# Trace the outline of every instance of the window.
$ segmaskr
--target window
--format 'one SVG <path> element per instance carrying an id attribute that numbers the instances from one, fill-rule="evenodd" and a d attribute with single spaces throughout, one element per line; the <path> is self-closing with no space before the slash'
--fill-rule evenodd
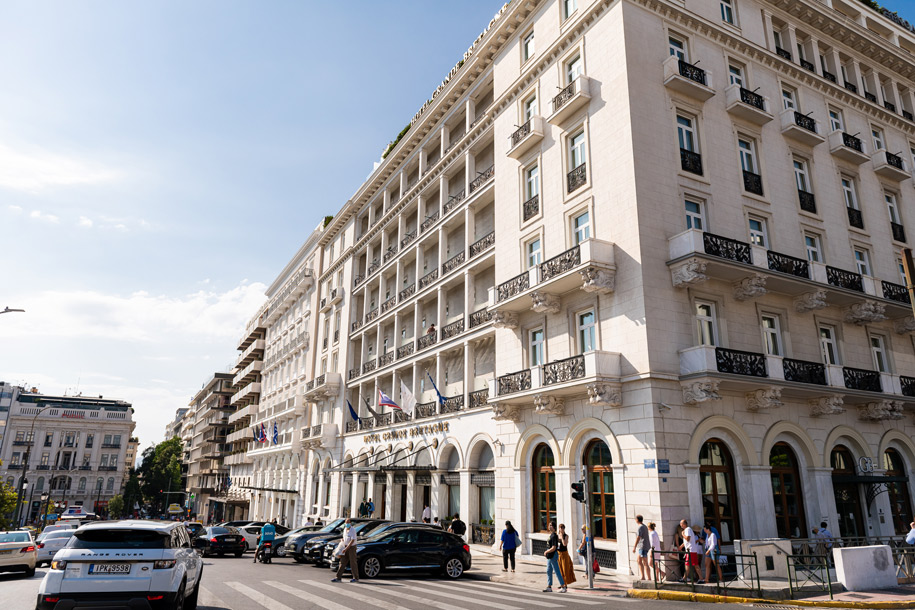
<path id="1" fill-rule="evenodd" d="M 584 131 L 581 131 L 569 138 L 569 171 L 570 171 L 584 164 L 586 160 L 585 136 Z"/>
<path id="2" fill-rule="evenodd" d="M 562 0 L 562 5 L 563 19 L 568 19 L 571 15 L 575 13 L 577 9 L 577 0 Z"/>
<path id="3" fill-rule="evenodd" d="M 112 444 L 112 435 L 108 434 L 106 434 L 103 438 L 103 446 L 108 446 Z M 72 445 L 72 439 L 71 441 L 68 433 L 68 440 Z"/>
<path id="4" fill-rule="evenodd" d="M 738 142 L 741 166 L 744 172 L 749 172 L 755 174 L 759 173 L 756 163 L 754 143 L 750 140 L 744 139 L 739 139 Z"/>
<path id="5" fill-rule="evenodd" d="M 812 262 L 822 262 L 820 239 L 816 234 L 807 233 L 804 237 L 808 260 Z"/>
<path id="6" fill-rule="evenodd" d="M 692 152 L 698 152 L 698 143 L 692 119 L 685 117 L 681 115 L 677 115 L 677 121 L 679 144 L 680 148 Z"/>
<path id="7" fill-rule="evenodd" d="M 544 364 L 544 331 L 542 327 L 530 331 L 530 366 L 532 367 Z"/>
<path id="8" fill-rule="evenodd" d="M 538 106 L 536 94 L 526 99 L 523 105 L 524 122 L 528 121 L 534 116 L 538 114 Z"/>
<path id="9" fill-rule="evenodd" d="M 86 489 L 87 483 L 87 479 L 84 477 L 79 478 L 78 489 L 80 491 L 85 491 Z"/>
<path id="10" fill-rule="evenodd" d="M 806 60 L 806 53 L 802 42 L 798 42 L 796 46 L 798 58 L 801 60 Z"/>
<path id="11" fill-rule="evenodd" d="M 53 444 L 53 433 L 47 433 L 45 438 L 44 445 L 46 447 L 51 447 Z"/>
<path id="12" fill-rule="evenodd" d="M 908 473 L 903 460 L 898 451 L 892 447 L 885 451 L 883 458 L 883 464 L 886 476 L 903 478 L 907 480 L 887 483 L 891 515 L 893 520 L 895 534 L 905 534 L 910 530 L 909 525 L 912 521 L 912 504 L 908 489 Z"/>
<path id="13" fill-rule="evenodd" d="M 847 207 L 853 209 L 858 209 L 858 203 L 855 182 L 851 178 L 843 177 L 840 179 L 845 201 Z"/>
<path id="14" fill-rule="evenodd" d="M 40 461 L 40 465 L 44 466 L 48 466 L 50 462 L 49 463 L 50 457 L 50 453 L 46 452 L 41 453 Z"/>
<path id="15" fill-rule="evenodd" d="M 772 449 L 769 456 L 771 481 L 778 535 L 781 538 L 803 538 L 807 536 L 807 531 L 803 507 L 803 495 L 801 491 L 801 481 L 796 457 L 790 446 L 783 442 L 779 442 Z"/>
<path id="16" fill-rule="evenodd" d="M 797 110 L 797 99 L 796 92 L 793 88 L 787 87 L 782 87 L 782 95 L 784 107 L 787 110 Z"/>
<path id="17" fill-rule="evenodd" d="M 830 108 L 828 112 L 829 116 L 830 128 L 831 131 L 844 131 L 844 120 L 843 115 L 841 111 L 836 109 Z"/>
<path id="18" fill-rule="evenodd" d="M 830 462 L 833 472 L 833 487 L 835 503 L 838 515 L 838 525 L 840 537 L 855 537 L 864 536 L 866 532 L 863 519 L 860 500 L 860 485 L 835 479 L 856 475 L 855 461 L 853 455 L 846 446 L 838 445 L 831 451 Z"/>
<path id="19" fill-rule="evenodd" d="M 526 255 L 527 265 L 529 269 L 536 266 L 542 262 L 542 254 L 541 239 L 538 237 L 526 243 Z"/>
<path id="20" fill-rule="evenodd" d="M 733 0 L 720 0 L 720 8 L 722 21 L 732 25 L 735 24 Z"/>
<path id="21" fill-rule="evenodd" d="M 884 192 L 885 199 L 887 206 L 890 220 L 892 223 L 901 224 L 900 216 L 899 215 L 896 197 L 894 193 Z"/>
<path id="22" fill-rule="evenodd" d="M 737 65 L 733 64 L 729 64 L 729 85 L 736 85 L 740 87 L 744 87 L 743 68 Z"/>
<path id="23" fill-rule="evenodd" d="M 534 451 L 532 468 L 533 480 L 533 523 L 535 531 L 547 531 L 548 523 L 556 521 L 556 491 L 553 453 L 547 444 L 541 444 Z"/>
<path id="24" fill-rule="evenodd" d="M 779 30 L 774 30 L 773 33 L 773 37 L 775 45 L 778 48 L 783 48 L 784 46 L 782 43 L 782 37 L 781 32 L 777 31 Z"/>
<path id="25" fill-rule="evenodd" d="M 901 284 L 906 287 L 908 283 L 905 274 L 905 268 L 903 262 L 901 258 L 897 258 L 896 263 L 897 261 L 897 268 L 900 275 Z"/>
<path id="26" fill-rule="evenodd" d="M 588 210 L 582 213 L 577 215 L 572 218 L 572 236 L 573 246 L 577 246 L 591 237 L 590 226 L 590 216 Z"/>
<path id="27" fill-rule="evenodd" d="M 697 202 L 688 199 L 684 201 L 686 218 L 686 225 L 688 229 L 704 230 L 705 226 L 704 218 L 703 203 Z"/>
<path id="28" fill-rule="evenodd" d="M 591 497 L 592 535 L 596 538 L 616 540 L 617 535 L 612 463 L 612 456 L 606 444 L 599 440 L 593 440 L 587 446 L 585 452 L 585 459 L 589 480 L 589 490 Z"/>
<path id="29" fill-rule="evenodd" d="M 884 138 L 882 130 L 878 128 L 872 128 L 872 134 L 874 146 L 875 151 L 881 150 L 885 148 Z"/>
<path id="30" fill-rule="evenodd" d="M 22 463 L 21 461 L 22 457 L 20 452 L 12 452 L 11 464 L 16 465 L 18 465 Z"/>
<path id="31" fill-rule="evenodd" d="M 697 327 L 697 336 L 699 345 L 713 346 L 716 345 L 716 308 L 714 303 L 706 301 L 699 301 L 697 300 L 695 304 L 695 315 Z"/>
<path id="32" fill-rule="evenodd" d="M 820 342 L 824 363 L 830 365 L 838 365 L 839 363 L 837 346 L 835 336 L 835 328 L 828 325 L 821 325 L 819 328 Z"/>
<path id="33" fill-rule="evenodd" d="M 767 227 L 765 219 L 751 216 L 748 220 L 748 225 L 750 240 L 751 244 L 764 248 L 768 248 Z"/>
<path id="34" fill-rule="evenodd" d="M 570 84 L 576 80 L 583 72 L 583 63 L 580 55 L 578 55 L 566 63 L 566 85 Z"/>
<path id="35" fill-rule="evenodd" d="M 858 273 L 862 275 L 870 275 L 869 258 L 867 250 L 856 247 L 853 249 L 854 253 L 855 262 Z"/>
<path id="36" fill-rule="evenodd" d="M 107 454 L 102 454 L 100 457 L 100 466 L 103 467 L 107 467 L 108 465 L 109 455 Z"/>
<path id="37" fill-rule="evenodd" d="M 700 486 L 702 497 L 704 519 L 716 527 L 721 535 L 721 544 L 727 544 L 739 537 L 738 503 L 734 479 L 733 462 L 730 454 L 723 442 L 717 439 L 709 439 L 702 447 L 699 458 L 700 466 Z"/>
<path id="38" fill-rule="evenodd" d="M 109 477 L 107 481 L 106 491 L 113 491 L 114 487 L 114 478 L 110 477 Z"/>
<path id="39" fill-rule="evenodd" d="M 103 486 L 104 482 L 104 480 L 101 476 L 97 478 L 96 486 L 96 490 L 101 490 Z"/>
<path id="40" fill-rule="evenodd" d="M 534 33 L 532 29 L 531 31 L 524 36 L 522 40 L 522 61 L 526 61 L 533 56 L 534 52 Z"/>
<path id="41" fill-rule="evenodd" d="M 794 159 L 793 162 L 795 176 L 798 190 L 805 192 L 812 192 L 809 179 L 807 162 L 799 159 Z"/>
<path id="42" fill-rule="evenodd" d="M 525 171 L 525 182 L 524 186 L 525 190 L 525 200 L 528 201 L 539 195 L 539 166 L 535 164 L 535 165 L 528 167 Z"/>
<path id="43" fill-rule="evenodd" d="M 676 56 L 680 61 L 688 62 L 687 50 L 684 41 L 674 36 L 669 36 L 669 52 L 671 56 Z"/>
<path id="44" fill-rule="evenodd" d="M 870 338 L 871 350 L 873 358 L 875 370 L 881 373 L 888 373 L 889 369 L 885 345 L 885 340 L 883 336 L 877 335 L 871 335 Z"/>
<path id="45" fill-rule="evenodd" d="M 763 314 L 761 318 L 763 337 L 763 341 L 766 354 L 774 356 L 782 356 L 780 329 L 780 324 L 778 316 L 770 314 Z"/>
<path id="46" fill-rule="evenodd" d="M 87 448 L 92 448 L 93 446 L 94 438 L 94 434 L 87 434 L 85 446 Z"/>
<path id="47" fill-rule="evenodd" d="M 577 324 L 579 344 L 579 353 L 583 353 L 596 350 L 596 332 L 595 315 L 593 310 L 588 311 L 577 314 Z"/>

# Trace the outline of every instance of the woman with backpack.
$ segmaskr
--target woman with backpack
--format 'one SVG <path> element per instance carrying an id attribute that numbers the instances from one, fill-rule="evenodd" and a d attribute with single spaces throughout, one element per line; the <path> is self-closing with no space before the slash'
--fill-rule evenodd
<path id="1" fill-rule="evenodd" d="M 515 573 L 515 555 L 520 538 L 517 532 L 510 521 L 506 521 L 504 529 L 501 536 L 500 547 L 503 557 L 503 572 L 508 571 L 509 561 L 511 565 L 511 572 Z"/>

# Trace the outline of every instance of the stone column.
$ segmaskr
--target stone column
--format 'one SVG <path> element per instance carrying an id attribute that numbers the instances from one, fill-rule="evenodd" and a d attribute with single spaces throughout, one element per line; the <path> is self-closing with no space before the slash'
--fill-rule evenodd
<path id="1" fill-rule="evenodd" d="M 433 516 L 438 516 L 440 520 L 444 517 L 447 510 L 447 498 L 442 497 L 444 491 L 448 488 L 441 483 L 441 479 L 442 471 L 434 470 L 430 473 L 431 480 L 430 487 L 430 506 Z"/>
<path id="2" fill-rule="evenodd" d="M 772 15 L 769 11 L 763 10 L 762 12 L 764 24 L 764 33 L 766 46 L 771 52 L 775 53 L 775 43 L 773 34 L 774 30 L 772 19 Z"/>
<path id="3" fill-rule="evenodd" d="M 408 521 L 415 518 L 417 521 L 421 521 L 421 513 L 417 516 L 415 504 L 416 495 L 415 472 L 411 471 L 407 473 L 407 480 L 406 509 L 405 513 Z"/>
<path id="4" fill-rule="evenodd" d="M 467 530 L 463 538 L 468 543 L 471 539 L 471 522 L 469 518 L 472 512 L 470 509 L 471 501 L 471 491 L 470 470 L 466 468 L 462 468 L 459 472 L 460 476 L 460 513 L 461 519 L 467 524 Z"/>
<path id="5" fill-rule="evenodd" d="M 805 502 L 813 496 L 820 500 L 819 508 L 821 513 L 814 518 L 812 523 L 808 523 L 808 529 L 819 527 L 820 521 L 826 521 L 834 536 L 840 536 L 838 527 L 839 523 L 832 480 L 832 468 L 812 468 L 810 470 L 815 486 L 811 493 L 804 493 Z"/>
<path id="6" fill-rule="evenodd" d="M 793 24 L 789 24 L 786 29 L 785 36 L 788 47 L 787 50 L 791 53 L 792 61 L 799 64 L 799 59 L 798 52 L 796 28 Z"/>
<path id="7" fill-rule="evenodd" d="M 393 502 L 394 476 L 392 472 L 388 472 L 386 475 L 385 506 L 385 512 L 384 519 L 393 520 L 394 511 Z"/>
<path id="8" fill-rule="evenodd" d="M 741 519 L 742 534 L 743 538 L 773 538 L 778 537 L 778 533 L 772 493 L 771 474 L 771 466 L 743 466 L 751 495 L 746 502 L 740 502 L 741 516 L 747 516 Z"/>

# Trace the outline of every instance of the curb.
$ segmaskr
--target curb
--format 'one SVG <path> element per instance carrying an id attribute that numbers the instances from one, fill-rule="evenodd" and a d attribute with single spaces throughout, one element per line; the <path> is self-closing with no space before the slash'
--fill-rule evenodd
<path id="1" fill-rule="evenodd" d="M 845 601 L 820 601 L 780 600 L 776 602 L 766 599 L 738 597 L 732 596 L 670 591 L 642 590 L 630 589 L 627 593 L 627 597 L 640 599 L 674 601 L 685 601 L 707 603 L 770 604 L 787 605 L 801 607 L 849 608 L 862 609 L 915 609 L 915 601 L 877 601 L 867 602 Z"/>
<path id="2" fill-rule="evenodd" d="M 523 587 L 528 583 L 520 582 L 516 579 L 495 574 L 465 572 L 464 577 L 470 579 L 504 584 L 508 584 L 520 587 Z M 594 590 L 570 587 L 569 591 L 575 593 L 579 593 L 587 595 L 595 595 L 615 597 L 626 597 L 627 591 L 624 587 L 616 588 L 612 588 L 595 586 Z M 537 585 L 542 587 L 542 583 Z"/>

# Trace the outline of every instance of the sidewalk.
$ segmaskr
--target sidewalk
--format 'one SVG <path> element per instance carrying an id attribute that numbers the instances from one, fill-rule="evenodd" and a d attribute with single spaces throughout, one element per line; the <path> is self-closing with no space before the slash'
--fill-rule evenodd
<path id="1" fill-rule="evenodd" d="M 798 600 L 778 600 L 741 597 L 669 590 L 633 589 L 628 592 L 629 597 L 643 599 L 677 601 L 690 601 L 708 603 L 775 604 L 780 606 L 888 609 L 892 608 L 907 609 L 915 609 L 915 585 L 900 585 L 891 589 L 861 592 L 846 591 L 834 593 L 832 601 L 828 595 L 807 596 Z"/>
<path id="2" fill-rule="evenodd" d="M 472 569 L 465 574 L 467 578 L 510 584 L 538 591 L 546 587 L 546 564 L 516 556 L 516 572 L 503 572 L 502 557 L 480 549 L 475 544 L 472 548 Z M 578 593 L 618 597 L 625 597 L 631 585 L 629 579 L 615 574 L 603 573 L 595 574 L 593 590 L 588 589 L 587 573 L 582 565 L 575 565 L 575 572 L 577 581 L 569 586 L 569 590 Z M 559 589 L 554 579 L 554 591 Z"/>

